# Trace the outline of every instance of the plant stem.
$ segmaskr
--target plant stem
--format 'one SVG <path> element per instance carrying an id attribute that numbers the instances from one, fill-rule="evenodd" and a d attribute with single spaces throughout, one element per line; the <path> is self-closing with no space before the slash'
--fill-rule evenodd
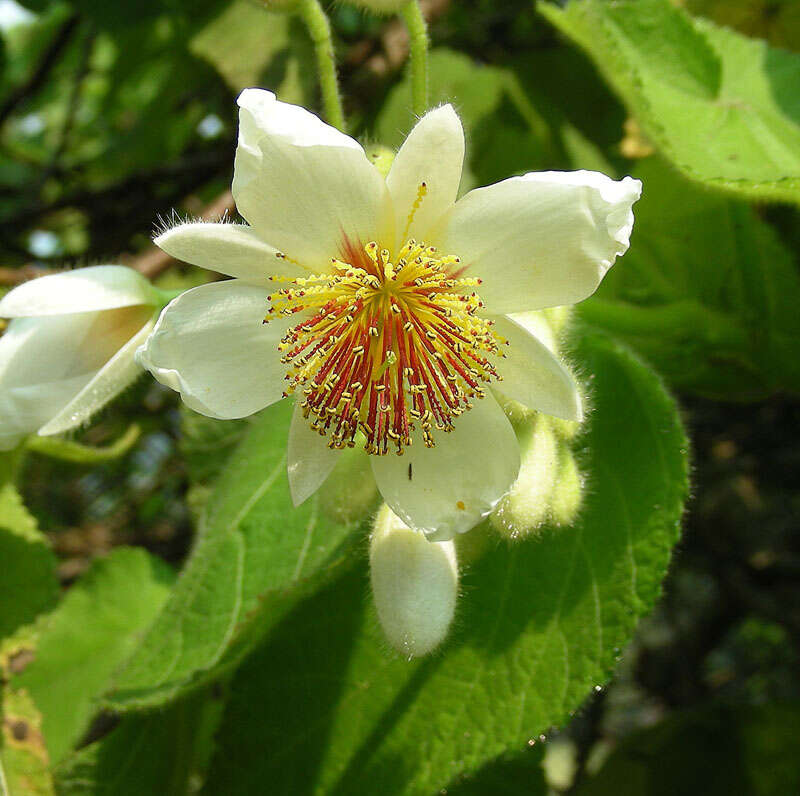
<path id="1" fill-rule="evenodd" d="M 420 117 L 428 108 L 428 44 L 427 25 L 419 4 L 417 0 L 410 0 L 403 7 L 401 12 L 409 32 L 410 40 L 410 60 L 413 112 Z"/>
<path id="2" fill-rule="evenodd" d="M 345 130 L 345 119 L 338 84 L 335 56 L 329 20 L 318 0 L 298 0 L 297 10 L 304 22 L 314 45 L 316 57 L 325 118 L 333 126 L 343 131 Z"/>

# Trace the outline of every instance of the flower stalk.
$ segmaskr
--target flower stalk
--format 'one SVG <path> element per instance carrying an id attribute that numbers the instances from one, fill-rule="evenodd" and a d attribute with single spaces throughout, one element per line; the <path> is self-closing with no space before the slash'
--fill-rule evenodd
<path id="1" fill-rule="evenodd" d="M 336 64 L 330 24 L 327 16 L 318 0 L 298 0 L 297 11 L 306 26 L 313 43 L 316 57 L 325 118 L 335 128 L 344 131 L 346 126 L 336 70 Z"/>
<path id="2" fill-rule="evenodd" d="M 410 0 L 402 7 L 401 12 L 410 36 L 410 61 L 412 96 L 412 107 L 415 115 L 422 116 L 428 108 L 428 41 L 427 25 L 420 6 L 418 0 Z"/>

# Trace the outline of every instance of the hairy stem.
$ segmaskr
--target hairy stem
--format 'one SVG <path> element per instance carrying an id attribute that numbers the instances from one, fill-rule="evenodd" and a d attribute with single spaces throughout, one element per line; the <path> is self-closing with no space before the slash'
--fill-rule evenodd
<path id="1" fill-rule="evenodd" d="M 318 0 L 298 0 L 297 9 L 307 28 L 315 49 L 324 113 L 327 121 L 340 130 L 345 131 L 345 119 L 340 95 L 336 70 L 336 63 L 329 20 Z"/>
<path id="2" fill-rule="evenodd" d="M 410 61 L 412 96 L 412 106 L 414 114 L 421 116 L 428 108 L 428 39 L 426 22 L 421 10 L 418 0 L 410 0 L 402 7 L 402 14 L 409 32 L 410 40 Z"/>

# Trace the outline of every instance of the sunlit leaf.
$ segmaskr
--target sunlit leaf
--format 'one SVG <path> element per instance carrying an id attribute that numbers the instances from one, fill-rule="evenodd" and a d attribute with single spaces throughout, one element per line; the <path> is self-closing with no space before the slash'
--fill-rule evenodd
<path id="1" fill-rule="evenodd" d="M 11 482 L 0 483 L 0 561 L 2 565 L 2 574 L 0 578 L 0 638 L 8 635 L 22 625 L 29 623 L 40 613 L 53 605 L 58 595 L 58 582 L 56 576 L 56 561 L 47 540 L 39 531 L 35 520 L 26 509 L 19 494 Z"/>
<path id="2" fill-rule="evenodd" d="M 261 632 L 261 622 L 273 623 L 313 581 L 340 561 L 358 529 L 358 524 L 339 524 L 321 509 L 319 493 L 298 508 L 292 507 L 286 473 L 286 445 L 291 402 L 283 401 L 262 413 L 227 464 L 200 522 L 200 537 L 164 610 L 116 678 L 110 704 L 122 709 L 161 704 L 238 659 Z"/>
<path id="3" fill-rule="evenodd" d="M 43 715 L 42 729 L 51 761 L 58 762 L 80 738 L 96 708 L 95 700 L 106 688 L 113 670 L 135 645 L 138 636 L 152 620 L 167 598 L 174 575 L 166 564 L 142 550 L 119 548 L 107 558 L 96 561 L 83 578 L 70 588 L 64 599 L 40 628 L 34 661 L 12 680 L 13 688 L 29 692 Z"/>
<path id="4" fill-rule="evenodd" d="M 800 202 L 800 99 L 796 89 L 800 78 L 800 55 L 789 53 L 686 14 L 666 0 L 620 0 L 611 4 L 600 0 L 571 0 L 563 10 L 543 2 L 537 7 L 545 17 L 584 48 L 639 121 L 648 137 L 685 175 L 706 185 L 758 199 Z"/>

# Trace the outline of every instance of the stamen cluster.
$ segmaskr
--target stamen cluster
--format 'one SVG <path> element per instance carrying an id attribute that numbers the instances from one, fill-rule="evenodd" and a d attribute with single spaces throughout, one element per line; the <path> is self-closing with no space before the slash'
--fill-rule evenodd
<path id="1" fill-rule="evenodd" d="M 471 407 L 470 400 L 486 395 L 481 385 L 500 378 L 486 355 L 504 356 L 499 347 L 507 342 L 492 330 L 493 322 L 476 314 L 484 306 L 473 289 L 481 280 L 459 276 L 459 257 L 439 255 L 435 248 L 409 238 L 394 258 L 374 241 L 362 246 L 345 239 L 339 258 L 332 258 L 330 272 L 294 279 L 272 278 L 288 284 L 268 297 L 271 304 L 264 322 L 277 317 L 298 314 L 303 319 L 290 329 L 278 346 L 288 367 L 286 396 L 302 388 L 302 409 L 312 428 L 330 439 L 331 448 L 353 447 L 358 429 L 366 436 L 365 451 L 384 456 L 393 444 L 399 455 L 412 441 L 412 432 L 418 424 L 426 447 L 434 447 L 433 429 L 452 431 L 454 418 Z"/>

